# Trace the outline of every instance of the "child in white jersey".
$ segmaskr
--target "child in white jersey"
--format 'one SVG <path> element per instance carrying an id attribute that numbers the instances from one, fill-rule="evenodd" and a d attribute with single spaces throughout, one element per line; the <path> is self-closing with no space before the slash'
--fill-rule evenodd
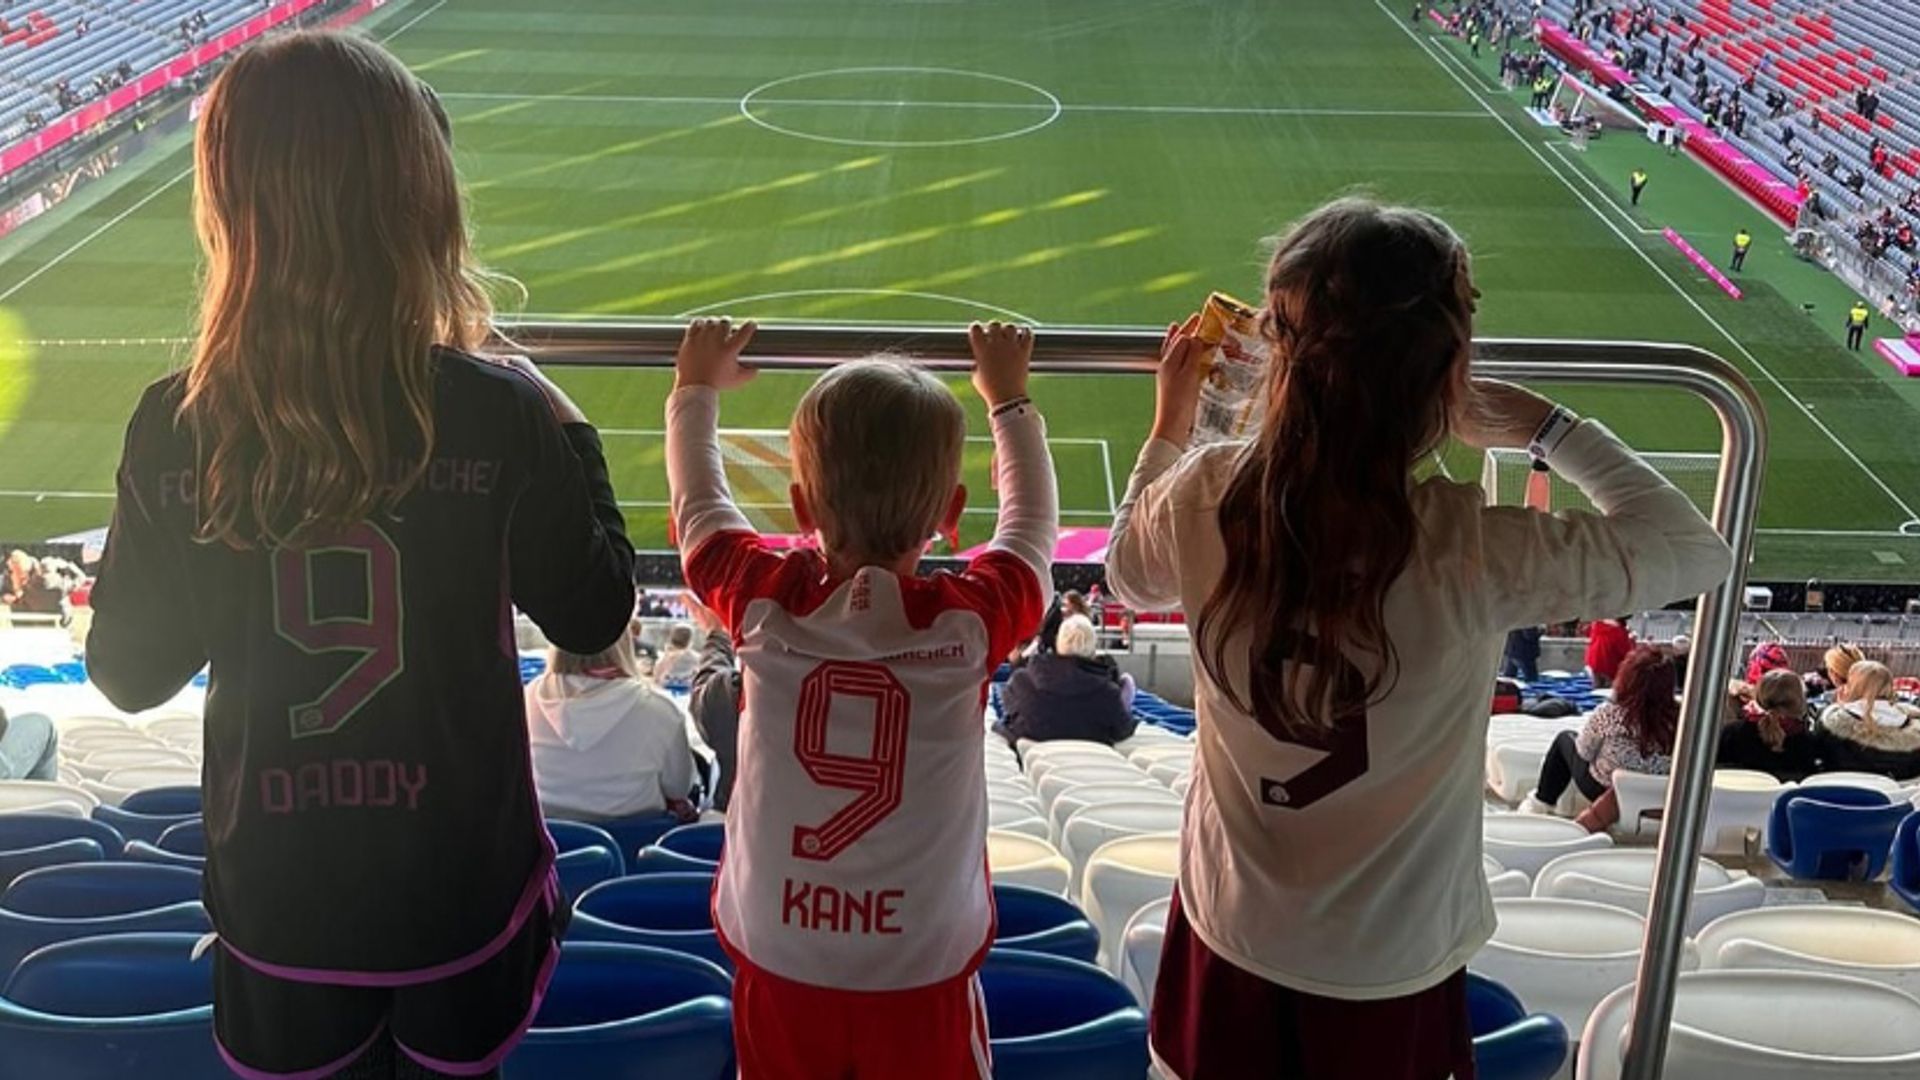
<path id="1" fill-rule="evenodd" d="M 990 1074 L 986 1019 L 975 973 L 992 941 L 994 918 L 985 861 L 987 817 L 983 754 L 985 685 L 997 664 L 1037 628 L 1049 593 L 1058 501 L 1043 423 L 1025 393 L 1033 339 L 1026 329 L 994 324 L 971 328 L 975 386 L 988 407 L 996 450 L 999 524 L 990 549 L 959 574 L 914 575 L 928 538 L 955 535 L 967 495 L 959 480 L 966 416 L 951 391 L 925 371 L 888 357 L 841 365 L 821 377 L 800 401 L 791 426 L 794 513 L 819 548 L 783 554 L 761 540 L 730 498 L 717 434 L 719 393 L 751 377 L 738 358 L 755 328 L 702 319 L 688 329 L 666 413 L 672 512 L 689 584 L 737 642 L 744 683 L 737 773 L 714 904 L 717 929 L 737 965 L 735 1027 L 741 1077 L 787 1080 L 983 1080 Z"/>
<path id="2" fill-rule="evenodd" d="M 1281 242 L 1269 272 L 1263 321 L 1274 348 L 1262 427 L 1250 441 L 1187 450 L 1204 348 L 1173 327 L 1161 363 L 1157 416 L 1116 519 L 1106 570 L 1113 594 L 1139 609 L 1183 607 L 1194 624 L 1198 749 L 1183 833 L 1182 863 L 1153 1010 L 1152 1049 L 1167 1073 L 1182 1080 L 1366 1077 L 1370 1080 L 1464 1080 L 1474 1075 L 1463 968 L 1494 926 L 1480 861 L 1484 740 L 1491 680 L 1510 628 L 1656 607 L 1706 589 L 1729 572 L 1729 551 L 1691 503 L 1603 428 L 1516 387 L 1471 379 L 1468 364 L 1475 295 L 1464 245 L 1443 223 L 1423 213 L 1342 199 L 1306 217 Z M 1479 489 L 1415 471 L 1451 435 L 1476 448 L 1526 447 L 1587 494 L 1599 513 L 1550 514 L 1488 505 Z"/>

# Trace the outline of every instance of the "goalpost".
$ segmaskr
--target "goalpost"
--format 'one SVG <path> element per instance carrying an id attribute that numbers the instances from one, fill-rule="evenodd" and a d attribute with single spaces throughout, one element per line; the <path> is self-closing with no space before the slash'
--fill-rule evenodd
<path id="1" fill-rule="evenodd" d="M 1711 513 L 1717 483 L 1720 459 L 1718 454 L 1681 452 L 1640 453 L 1641 458 L 1688 496 L 1703 513 Z M 1525 449 L 1493 449 L 1485 453 L 1481 482 L 1490 505 L 1524 506 L 1532 462 Z M 1592 509 L 1591 504 L 1572 483 L 1555 474 L 1550 474 L 1550 509 L 1556 512 L 1567 509 Z"/>

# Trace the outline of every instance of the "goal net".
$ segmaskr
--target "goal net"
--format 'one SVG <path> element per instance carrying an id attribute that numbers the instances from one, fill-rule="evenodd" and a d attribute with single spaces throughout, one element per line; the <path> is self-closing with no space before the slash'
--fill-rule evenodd
<path id="1" fill-rule="evenodd" d="M 1703 513 L 1711 513 L 1718 477 L 1720 455 L 1709 453 L 1658 452 L 1639 454 L 1641 458 L 1691 499 Z M 1525 449 L 1495 449 L 1485 452 L 1481 482 L 1490 505 L 1524 506 L 1531 469 L 1531 457 Z M 1556 474 L 1550 474 L 1550 510 L 1591 509 L 1592 505 L 1572 483 Z"/>

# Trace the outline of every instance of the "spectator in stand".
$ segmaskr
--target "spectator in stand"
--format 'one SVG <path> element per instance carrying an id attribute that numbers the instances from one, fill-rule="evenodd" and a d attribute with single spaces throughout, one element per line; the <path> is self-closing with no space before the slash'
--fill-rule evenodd
<path id="1" fill-rule="evenodd" d="M 1131 736 L 1137 724 L 1130 710 L 1134 687 L 1131 677 L 1120 672 L 1112 657 L 1099 654 L 1094 625 L 1082 615 L 1069 615 L 1062 621 L 1054 650 L 1039 655 L 1013 673 L 1002 694 L 1002 718 L 998 729 L 1011 743 L 1023 739 L 1039 742 L 1061 739 L 1087 740 L 1111 745 Z"/>
<path id="2" fill-rule="evenodd" d="M 597 434 L 571 399 L 530 363 L 476 356 L 493 335 L 485 274 L 472 259 L 447 117 L 426 85 L 375 43 L 355 36 L 301 31 L 246 48 L 216 78 L 196 127 L 195 211 L 203 252 L 201 331 L 189 369 L 150 386 L 131 419 L 87 648 L 88 674 L 113 704 L 134 712 L 167 700 L 210 665 L 205 721 L 206 906 L 212 917 L 212 1028 L 224 1057 L 246 1075 L 484 1075 L 519 1042 L 550 978 L 564 921 L 531 769 L 524 698 L 505 614 L 517 606 L 560 648 L 593 655 L 624 636 L 633 605 L 633 558 Z"/>
<path id="3" fill-rule="evenodd" d="M 1818 166 L 1821 171 L 1831 177 L 1835 176 L 1840 166 L 1840 161 L 1837 155 L 1833 150 L 1829 149 L 1823 155 Z"/>
<path id="4" fill-rule="evenodd" d="M 1055 596 L 1048 609 L 1038 633 L 1023 652 L 1021 660 L 1037 655 L 1054 651 L 1060 627 L 1065 618 L 1077 615 L 1092 621 L 1093 611 L 1086 597 L 1076 590 L 1069 590 Z"/>
<path id="5" fill-rule="evenodd" d="M 694 649 L 693 628 L 685 624 L 676 624 L 669 632 L 665 647 L 655 662 L 652 673 L 654 686 L 665 689 L 687 689 L 700 662 Z"/>
<path id="6" fill-rule="evenodd" d="M 698 732 L 715 754 L 719 770 L 719 778 L 712 795 L 713 809 L 724 812 L 729 805 L 737 769 L 742 683 L 731 637 L 718 617 L 689 592 L 685 604 L 702 635 L 698 667 L 694 673 L 688 707 Z"/>
<path id="7" fill-rule="evenodd" d="M 1654 646 L 1638 646 L 1621 663 L 1613 699 L 1597 708 L 1587 719 L 1578 735 L 1564 730 L 1557 735 L 1546 756 L 1535 788 L 1520 805 L 1523 813 L 1551 813 L 1570 783 L 1594 804 L 1578 818 L 1592 832 L 1604 831 L 1618 817 L 1617 803 L 1609 811 L 1607 799 L 1616 769 L 1664 776 L 1669 771 L 1679 712 L 1674 666 L 1671 657 Z"/>
<path id="8" fill-rule="evenodd" d="M 1920 776 L 1920 710 L 1897 700 L 1892 672 L 1877 661 L 1865 660 L 1853 664 L 1846 686 L 1837 699 L 1821 716 L 1823 766 L 1828 770 L 1874 772 L 1900 781 Z"/>
<path id="9" fill-rule="evenodd" d="M 665 811 L 691 821 L 698 811 L 689 797 L 695 782 L 694 757 L 686 731 L 686 714 L 668 697 L 641 680 L 631 638 L 623 634 L 613 646 L 591 657 L 552 649 L 546 672 L 527 686 L 524 693 L 536 786 L 545 816 L 598 822 Z"/>
<path id="10" fill-rule="evenodd" d="M 1544 628 L 1538 625 L 1509 630 L 1504 648 L 1500 674 L 1527 683 L 1537 682 L 1540 678 L 1541 643 L 1544 636 Z"/>
<path id="11" fill-rule="evenodd" d="M 65 560 L 38 559 L 17 548 L 6 557 L 4 576 L 0 576 L 0 603 L 18 614 L 64 616 L 67 610 L 67 596 L 79 582 Z"/>
<path id="12" fill-rule="evenodd" d="M 1595 689 L 1605 689 L 1613 684 L 1623 662 L 1633 649 L 1635 642 L 1627 626 L 1627 617 L 1596 620 L 1590 625 L 1584 663 Z"/>
<path id="13" fill-rule="evenodd" d="M 1729 715 L 1719 735 L 1718 767 L 1755 769 L 1770 774 L 1783 781 L 1797 782 L 1819 770 L 1819 742 L 1814 734 L 1808 704 L 1806 682 L 1790 670 L 1778 669 L 1768 672 L 1757 685 L 1735 684 L 1730 700 Z"/>
<path id="14" fill-rule="evenodd" d="M 56 781 L 59 777 L 59 745 L 58 730 L 47 716 L 37 713 L 25 713 L 9 716 L 4 708 L 0 708 L 0 781 Z"/>
<path id="15" fill-rule="evenodd" d="M 1265 414 L 1251 440 L 1188 449 L 1207 353 L 1183 328 L 1170 328 L 1159 369 L 1154 420 L 1114 521 L 1106 579 L 1117 600 L 1149 611 L 1182 605 L 1193 625 L 1198 734 L 1180 874 L 1170 910 L 1150 1035 L 1156 1058 L 1183 1077 L 1266 1077 L 1285 1067 L 1305 1077 L 1469 1077 L 1474 1067 L 1464 968 L 1493 930 L 1479 846 L 1490 672 L 1510 627 L 1658 606 L 1723 579 L 1730 553 L 1692 503 L 1603 429 L 1519 387 L 1471 378 L 1469 363 L 1476 295 L 1465 245 L 1444 223 L 1422 212 L 1343 198 L 1308 215 L 1281 240 L 1267 271 L 1261 328 L 1271 347 Z M 1479 489 L 1420 474 L 1432 452 L 1452 437 L 1475 449 L 1530 447 L 1601 509 L 1576 523 L 1525 508 L 1487 506 Z M 1361 1027 L 1393 1038 L 1354 1038 Z"/>
<path id="16" fill-rule="evenodd" d="M 1843 642 L 1829 647 L 1824 654 L 1821 672 L 1808 676 L 1805 680 L 1810 690 L 1830 699 L 1845 690 L 1853 666 L 1866 658 L 1859 645 Z"/>

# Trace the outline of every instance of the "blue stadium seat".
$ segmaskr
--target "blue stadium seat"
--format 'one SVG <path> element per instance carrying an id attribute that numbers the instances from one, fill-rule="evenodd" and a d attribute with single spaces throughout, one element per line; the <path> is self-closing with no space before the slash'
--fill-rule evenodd
<path id="1" fill-rule="evenodd" d="M 1884 870 L 1898 826 L 1911 808 L 1904 802 L 1892 803 L 1884 793 L 1866 788 L 1824 785 L 1786 790 L 1775 800 L 1767 836 L 1769 858 L 1794 878 L 1804 880 L 1874 880 Z"/>
<path id="2" fill-rule="evenodd" d="M 200 873 L 179 867 L 123 862 L 102 862 L 46 867 L 19 876 L 0 896 L 0 907 L 24 915 L 63 919 L 105 917 L 200 900 L 202 880 Z"/>
<path id="3" fill-rule="evenodd" d="M 166 829 L 176 824 L 199 816 L 198 811 L 184 814 L 160 814 L 134 811 L 104 804 L 94 808 L 91 815 L 94 820 L 112 827 L 128 841 L 140 841 L 150 844 L 155 843 Z"/>
<path id="4" fill-rule="evenodd" d="M 731 971 L 731 961 L 721 949 L 711 921 L 712 874 L 662 873 L 626 877 L 601 883 L 579 896 L 568 934 L 570 940 L 622 942 L 671 949 L 708 959 Z"/>
<path id="5" fill-rule="evenodd" d="M 1148 1066 L 1147 1019 L 1123 984 L 1099 968 L 1074 960 L 1025 951 L 994 949 L 980 973 L 988 1013 L 995 1080 L 1109 1080 L 1144 1077 Z"/>
<path id="6" fill-rule="evenodd" d="M 554 1077 L 590 1077 L 608 1080 L 730 1080 L 734 1071 L 730 978 L 710 962 L 677 951 L 603 942 L 568 942 L 530 1032 L 502 1066 L 505 1080 L 547 1080 Z"/>
<path id="7" fill-rule="evenodd" d="M 1569 1052 L 1571 1043 L 1566 1027 L 1558 1018 L 1544 1014 L 1529 1015 L 1517 997 L 1501 983 L 1470 972 L 1468 976 L 1468 1000 L 1473 1032 L 1476 1070 L 1480 1080 L 1548 1080 L 1559 1072 Z"/>
<path id="8" fill-rule="evenodd" d="M 175 854 L 204 858 L 206 854 L 204 822 L 200 817 L 194 817 L 171 826 L 163 832 L 154 845 L 160 849 Z"/>
<path id="9" fill-rule="evenodd" d="M 1099 945 L 1099 933 L 1079 907 L 1063 897 L 1043 890 L 1020 885 L 996 884 L 993 889 L 997 915 L 997 936 L 993 947 L 1042 953 L 1090 963 L 1096 959 Z"/>
<path id="10" fill-rule="evenodd" d="M 89 681 L 84 663 L 76 660 L 62 662 L 50 665 L 50 669 L 60 678 L 63 683 L 75 685 L 84 684 Z"/>
<path id="11" fill-rule="evenodd" d="M 724 846 L 725 826 L 719 822 L 703 822 L 680 826 L 662 835 L 656 843 L 660 848 L 715 864 L 720 861 Z"/>
<path id="12" fill-rule="evenodd" d="M 202 795 L 199 786 L 181 785 L 151 788 L 135 792 L 122 800 L 119 809 L 137 814 L 179 817 L 198 817 L 202 811 Z"/>
<path id="13" fill-rule="evenodd" d="M 681 820 L 672 814 L 658 813 L 593 823 L 614 837 L 623 855 L 637 852 L 642 848 L 655 843 L 667 832 L 682 825 Z"/>
<path id="14" fill-rule="evenodd" d="M 197 871 L 204 870 L 206 859 L 202 856 L 197 856 L 168 851 L 143 841 L 133 840 L 128 842 L 122 853 L 122 858 L 129 861 L 183 867 Z"/>
<path id="15" fill-rule="evenodd" d="M 546 826 L 558 852 L 563 854 L 579 848 L 600 847 L 610 850 L 619 861 L 615 876 L 623 876 L 625 872 L 625 862 L 619 842 L 606 830 L 596 825 L 560 819 L 547 819 Z"/>
<path id="16" fill-rule="evenodd" d="M 716 863 L 667 850 L 658 846 L 649 846 L 642 849 L 629 864 L 627 872 L 631 875 L 666 873 L 699 873 L 711 876 L 718 870 Z"/>
<path id="17" fill-rule="evenodd" d="M 555 860 L 555 871 L 565 897 L 578 897 L 601 882 L 621 877 L 621 861 L 618 852 L 609 847 L 595 846 L 578 847 L 559 853 Z"/>
<path id="18" fill-rule="evenodd" d="M 72 863 L 101 861 L 107 856 L 97 839 L 76 837 L 17 849 L 0 849 L 0 888 L 4 888 L 20 875 L 37 868 Z"/>
<path id="19" fill-rule="evenodd" d="M 110 826 L 95 820 L 48 814 L 11 814 L 0 814 L 0 851 L 30 848 L 72 839 L 90 839 L 99 844 L 105 857 L 112 858 L 118 854 L 126 842 L 124 837 Z"/>
<path id="20" fill-rule="evenodd" d="M 66 681 L 50 667 L 34 664 L 13 664 L 0 671 L 0 685 L 8 686 L 16 689 L 23 689 L 38 685 L 55 685 L 62 684 Z"/>
<path id="21" fill-rule="evenodd" d="M 1891 890 L 1916 911 L 1920 913 L 1920 811 L 1915 811 L 1904 818 L 1897 831 L 1891 858 L 1892 865 Z"/>
<path id="22" fill-rule="evenodd" d="M 53 943 L 107 935 L 154 932 L 206 933 L 211 929 L 207 914 L 199 902 L 188 902 L 153 909 L 97 918 L 57 919 L 18 914 L 0 907 L 0 972 L 11 972 L 22 959 L 37 949 Z"/>
<path id="23" fill-rule="evenodd" d="M 170 1080 L 211 1080 L 231 1076 L 221 1061 L 212 1036 L 211 958 L 190 958 L 198 937 L 191 933 L 140 933 L 65 942 L 42 949 L 20 963 L 0 994 L 0 1080 L 59 1077 L 63 1080 L 116 1080 L 130 1076 L 166 1077 Z"/>

